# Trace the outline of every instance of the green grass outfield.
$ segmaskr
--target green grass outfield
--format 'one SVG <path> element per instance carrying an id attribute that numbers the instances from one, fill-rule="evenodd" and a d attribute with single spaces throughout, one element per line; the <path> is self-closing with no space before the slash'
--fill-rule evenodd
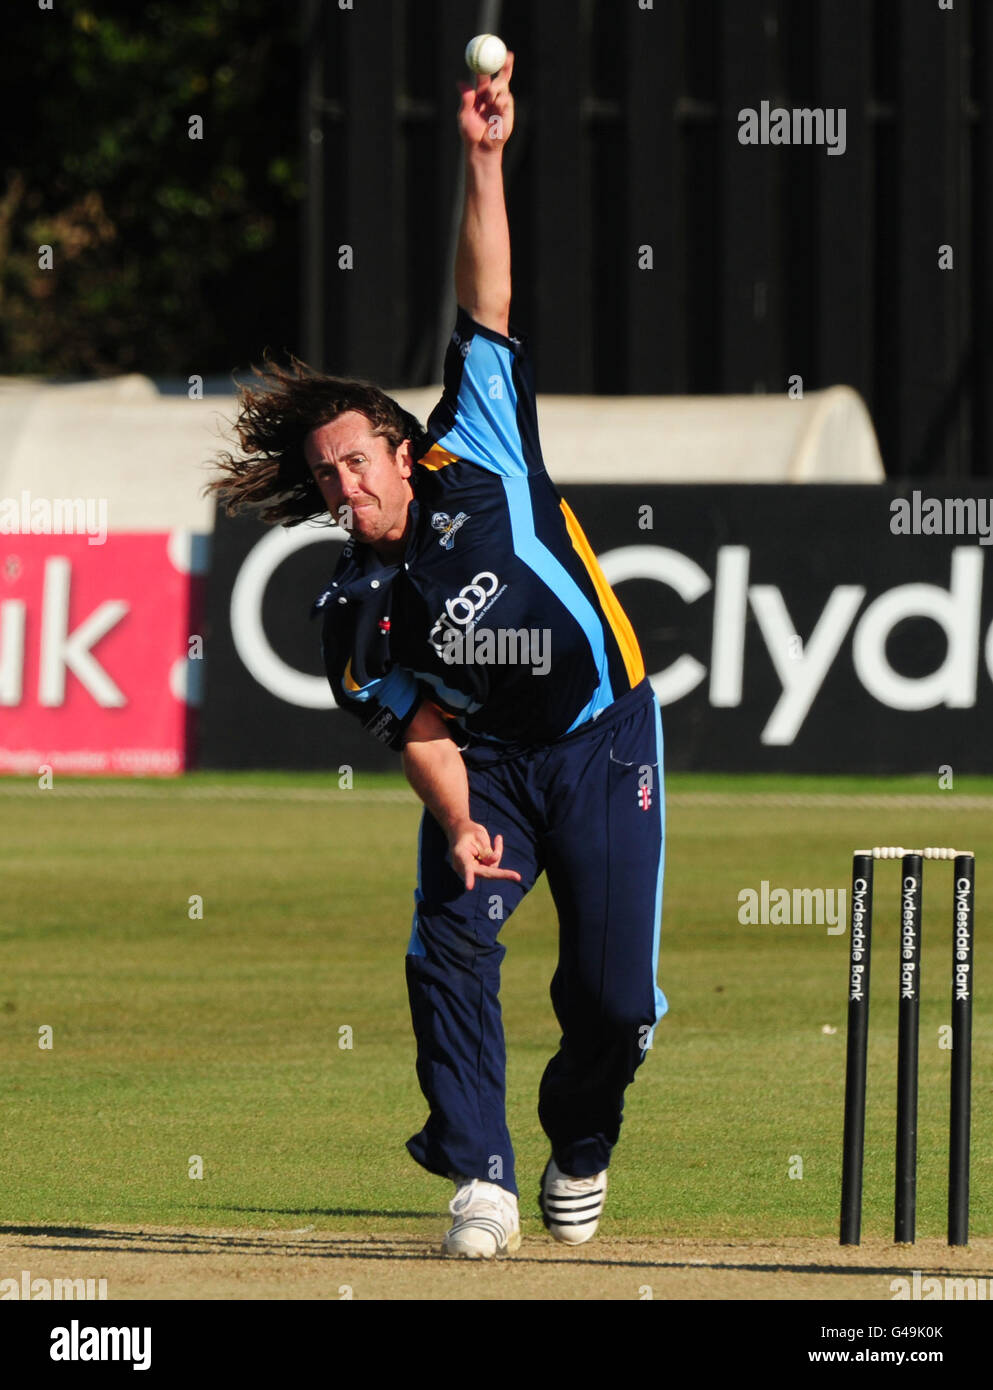
<path id="1" fill-rule="evenodd" d="M 403 777 L 358 775 L 354 791 L 340 791 L 332 775 L 198 774 L 179 781 L 60 779 L 51 791 L 21 779 L 0 779 L 0 939 L 0 1223 L 110 1223 L 436 1233 L 452 1190 L 420 1170 L 402 1147 L 426 1114 L 416 1083 L 403 965 L 412 909 L 418 803 L 382 793 L 404 788 Z M 972 1234 L 993 1231 L 993 953 L 989 948 L 993 831 L 993 779 L 956 779 L 954 791 L 937 792 L 937 776 L 925 779 L 675 776 L 670 779 L 669 842 L 660 977 L 672 1005 L 630 1093 L 604 1232 L 617 1236 L 749 1238 L 837 1235 L 845 1033 L 847 935 L 819 926 L 739 925 L 738 892 L 759 886 L 849 889 L 851 850 L 867 843 L 951 843 L 978 853 Z M 537 1229 L 536 1185 L 547 1153 L 535 1112 L 538 1078 L 558 1039 L 548 997 L 557 928 L 544 879 L 505 926 L 504 1010 L 509 1052 L 509 1118 L 517 1149 L 523 1216 Z M 944 1232 L 949 1053 L 939 1047 L 939 1028 L 950 1020 L 950 866 L 928 865 L 925 877 L 918 1235 Z M 877 867 L 864 1234 L 891 1235 L 896 1061 L 897 867 Z M 191 896 L 203 897 L 203 920 L 189 918 Z M 203 1179 L 188 1176 L 191 1155 L 203 1158 Z M 54 1029 L 51 1050 L 37 1046 L 43 1025 Z"/>

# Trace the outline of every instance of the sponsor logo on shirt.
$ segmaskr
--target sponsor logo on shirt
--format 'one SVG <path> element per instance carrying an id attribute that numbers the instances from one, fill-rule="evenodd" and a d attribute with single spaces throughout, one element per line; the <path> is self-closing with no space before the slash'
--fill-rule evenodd
<path id="1" fill-rule="evenodd" d="M 429 635 L 429 642 L 438 655 L 444 657 L 447 632 L 463 630 L 484 614 L 507 588 L 506 584 L 501 585 L 497 576 L 488 570 L 475 575 L 472 581 L 463 587 L 455 597 L 446 600 L 444 613 L 436 620 Z"/>
<path id="2" fill-rule="evenodd" d="M 367 726 L 368 732 L 379 741 L 389 743 L 392 736 L 392 727 L 395 715 L 387 709 L 382 711 Z"/>
<path id="3" fill-rule="evenodd" d="M 447 550 L 452 550 L 454 543 L 454 537 L 460 527 L 469 519 L 469 515 L 460 511 L 454 519 L 444 512 L 434 512 L 431 517 L 431 527 L 440 533 L 439 538 L 439 544 Z"/>

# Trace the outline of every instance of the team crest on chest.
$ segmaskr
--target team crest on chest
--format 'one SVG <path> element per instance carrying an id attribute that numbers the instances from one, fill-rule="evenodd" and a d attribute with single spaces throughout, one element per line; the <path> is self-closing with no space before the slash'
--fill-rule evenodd
<path id="1" fill-rule="evenodd" d="M 459 512 L 454 519 L 444 512 L 434 512 L 431 517 L 431 527 L 439 532 L 439 544 L 448 551 L 454 547 L 454 537 L 459 528 L 469 519 L 469 515 L 463 512 Z"/>

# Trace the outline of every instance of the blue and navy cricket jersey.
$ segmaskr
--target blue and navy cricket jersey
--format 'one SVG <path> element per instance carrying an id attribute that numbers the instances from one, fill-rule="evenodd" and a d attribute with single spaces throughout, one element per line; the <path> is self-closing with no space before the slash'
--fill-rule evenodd
<path id="1" fill-rule="evenodd" d="M 349 540 L 329 587 L 316 600 L 311 615 L 323 611 L 322 653 L 335 701 L 385 744 L 400 751 L 407 728 L 423 700 L 430 700 L 466 734 L 465 743 L 490 742 L 515 748 L 551 743 L 592 719 L 644 679 L 645 667 L 631 624 L 606 581 L 579 523 L 545 471 L 539 440 L 533 375 L 526 339 L 501 335 L 477 323 L 461 307 L 446 355 L 443 396 L 426 424 L 428 439 L 412 473 L 411 525 L 403 561 L 388 565 L 367 545 Z"/>

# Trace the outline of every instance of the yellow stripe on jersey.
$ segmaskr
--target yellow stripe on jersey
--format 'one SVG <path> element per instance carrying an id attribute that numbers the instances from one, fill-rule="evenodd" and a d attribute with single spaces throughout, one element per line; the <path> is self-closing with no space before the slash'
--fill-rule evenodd
<path id="1" fill-rule="evenodd" d="M 458 460 L 458 456 L 442 449 L 436 442 L 418 462 L 422 466 L 434 471 L 444 467 Z"/>
<path id="2" fill-rule="evenodd" d="M 344 672 L 343 679 L 343 683 L 346 690 L 353 691 L 359 691 L 361 688 L 354 679 L 351 672 L 351 659 L 349 659 Z"/>
<path id="3" fill-rule="evenodd" d="M 573 547 L 583 562 L 595 587 L 605 616 L 619 647 L 632 689 L 645 677 L 645 666 L 638 642 L 627 616 L 606 580 L 589 543 L 577 520 L 565 501 L 561 500 L 560 504 Z"/>

